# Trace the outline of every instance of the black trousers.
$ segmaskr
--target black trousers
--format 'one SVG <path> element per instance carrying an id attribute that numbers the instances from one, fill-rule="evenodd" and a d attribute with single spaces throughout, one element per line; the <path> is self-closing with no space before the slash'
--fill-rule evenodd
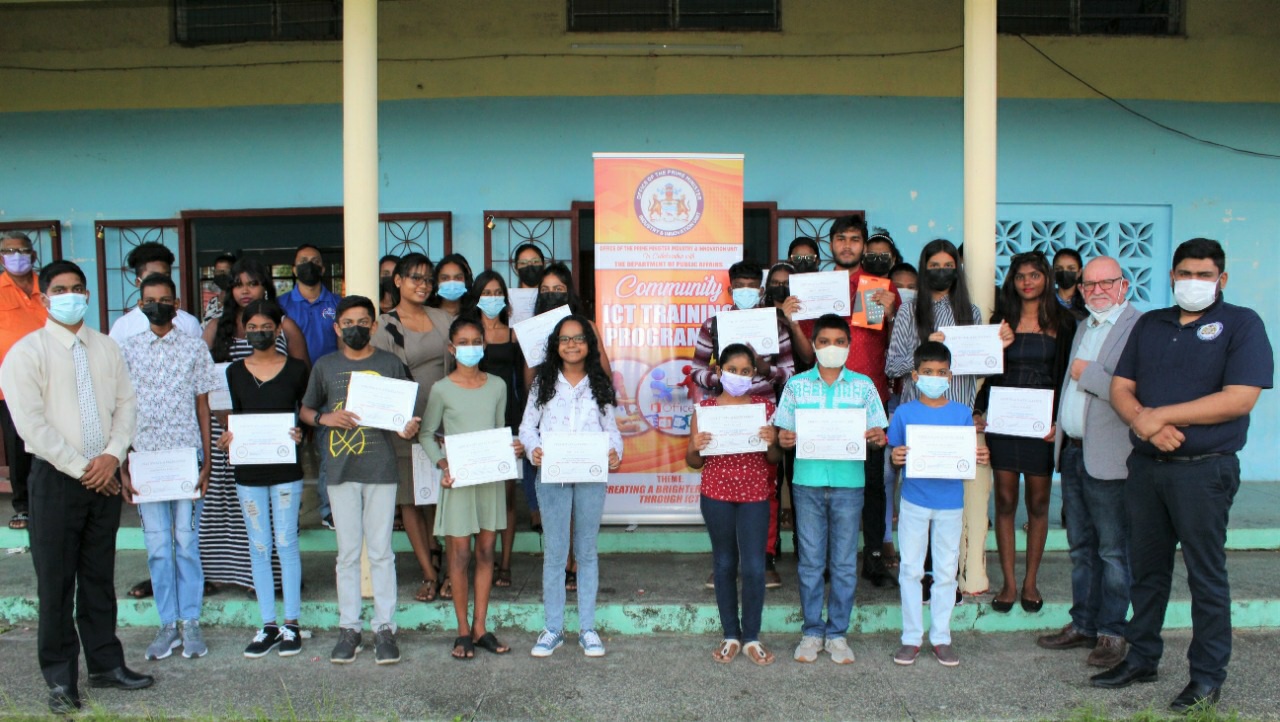
<path id="1" fill-rule="evenodd" d="M 1125 635 L 1130 643 L 1129 662 L 1146 667 L 1157 667 L 1163 651 L 1161 632 L 1170 595 L 1177 543 L 1181 543 L 1192 600 L 1193 637 L 1188 653 L 1191 681 L 1218 687 L 1224 682 L 1232 647 L 1231 606 L 1225 547 L 1229 511 L 1240 482 L 1240 466 L 1235 454 L 1211 457 L 1191 462 L 1162 461 L 1135 453 L 1128 458 L 1129 477 L 1126 483 L 1126 503 L 1130 526 L 1131 598 L 1134 613 Z"/>
<path id="2" fill-rule="evenodd" d="M 864 553 L 877 552 L 881 551 L 886 530 L 885 518 L 887 505 L 884 478 L 885 448 L 868 448 L 865 466 L 865 479 L 864 502 L 861 521 L 863 536 Z"/>
<path id="3" fill-rule="evenodd" d="M 40 668 L 48 685 L 78 686 L 78 657 L 83 644 L 89 674 L 109 671 L 124 665 L 123 648 L 116 635 L 117 604 L 114 583 L 116 536 L 120 524 L 122 499 L 119 495 L 105 496 L 89 490 L 41 459 L 35 459 L 32 465 L 29 533 L 39 601 L 37 648 Z"/>
<path id="4" fill-rule="evenodd" d="M 3 434 L 4 451 L 9 470 L 9 478 L 13 492 L 13 507 L 15 512 L 29 512 L 28 478 L 31 470 L 32 456 L 28 452 L 13 423 L 7 404 L 4 400 L 0 400 L 0 430 Z"/>

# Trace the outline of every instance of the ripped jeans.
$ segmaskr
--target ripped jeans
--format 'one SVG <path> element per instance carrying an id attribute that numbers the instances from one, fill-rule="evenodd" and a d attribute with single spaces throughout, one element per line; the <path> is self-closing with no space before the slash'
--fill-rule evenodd
<path id="1" fill-rule="evenodd" d="M 266 486 L 246 486 L 237 484 L 236 488 L 247 530 L 254 585 L 263 624 L 276 623 L 275 592 L 271 561 L 273 541 L 281 564 L 285 620 L 297 620 L 300 615 L 301 562 L 298 540 L 298 521 L 303 482 L 299 480 Z"/>

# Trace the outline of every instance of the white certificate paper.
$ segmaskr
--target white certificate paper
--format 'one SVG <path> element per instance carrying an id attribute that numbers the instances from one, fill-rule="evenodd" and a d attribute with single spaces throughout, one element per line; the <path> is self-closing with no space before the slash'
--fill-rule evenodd
<path id="1" fill-rule="evenodd" d="M 796 450 L 798 459 L 811 459 L 857 461 L 866 461 L 866 408 L 853 408 L 849 409 L 795 409 L 797 443 Z"/>
<path id="2" fill-rule="evenodd" d="M 131 481 L 135 491 L 134 504 L 165 501 L 195 499 L 199 497 L 199 467 L 196 447 L 189 447 L 170 450 L 147 452 L 134 451 L 129 453 L 129 469 Z"/>
<path id="3" fill-rule="evenodd" d="M 512 326 L 528 366 L 531 368 L 540 365 L 545 358 L 548 337 L 559 321 L 571 313 L 567 304 L 525 320 Z"/>
<path id="4" fill-rule="evenodd" d="M 999 336 L 1000 325 L 971 325 L 969 326 L 945 326 L 938 329 L 944 336 L 944 343 L 952 353 L 951 370 L 953 375 L 995 375 L 1003 372 L 1003 345 Z"/>
<path id="5" fill-rule="evenodd" d="M 508 297 L 510 305 L 509 324 L 513 325 L 533 317 L 538 292 L 536 288 L 513 288 L 508 288 Z"/>
<path id="6" fill-rule="evenodd" d="M 1051 430 L 1054 393 L 1052 389 L 1031 389 L 993 386 L 990 390 L 987 417 L 987 431 L 995 434 L 1043 439 Z"/>
<path id="7" fill-rule="evenodd" d="M 231 411 L 233 407 L 227 376 L 227 369 L 231 364 L 227 362 L 214 364 L 215 378 L 219 386 L 208 394 L 210 410 L 215 411 Z"/>
<path id="8" fill-rule="evenodd" d="M 400 433 L 412 418 L 419 385 L 415 381 L 398 379 L 367 373 L 352 372 L 350 376 L 344 408 L 359 417 L 361 426 L 386 430 Z"/>
<path id="9" fill-rule="evenodd" d="M 503 427 L 497 429 L 445 436 L 446 459 L 454 487 L 460 487 L 500 481 L 517 477 L 517 468 L 511 428 Z"/>
<path id="10" fill-rule="evenodd" d="M 297 462 L 296 447 L 290 433 L 297 424 L 293 413 L 270 413 L 266 414 L 234 414 L 229 417 L 229 430 L 233 436 L 228 452 L 229 464 L 240 465 L 291 464 Z"/>
<path id="11" fill-rule="evenodd" d="M 602 483 L 607 480 L 610 448 L 608 434 L 604 432 L 547 432 L 542 435 L 542 457 L 541 462 L 543 483 Z"/>
<path id="12" fill-rule="evenodd" d="M 916 478 L 974 479 L 976 472 L 976 429 L 972 426 L 937 426 L 908 424 L 906 428 L 906 445 L 908 449 L 905 468 L 908 475 Z"/>
<path id="13" fill-rule="evenodd" d="M 420 444 L 414 443 L 412 447 L 412 473 L 414 492 L 414 503 L 418 506 L 425 506 L 438 503 L 440 486 L 440 470 L 431 462 L 424 449 Z"/>
<path id="14" fill-rule="evenodd" d="M 727 406 L 696 406 L 698 431 L 710 433 L 712 438 L 708 446 L 700 452 L 702 456 L 727 455 L 731 454 L 764 452 L 768 448 L 759 435 L 759 429 L 767 424 L 764 404 L 753 403 Z"/>
<path id="15" fill-rule="evenodd" d="M 793 315 L 794 320 L 815 319 L 825 314 L 831 313 L 845 317 L 850 316 L 852 309 L 848 270 L 792 274 L 789 281 L 790 293 L 799 299 L 801 305 L 800 310 Z"/>
<path id="16" fill-rule="evenodd" d="M 773 356 L 779 352 L 779 340 L 776 309 L 771 307 L 745 310 L 722 311 L 716 314 L 717 355 L 727 346 L 734 343 L 743 343 L 749 346 L 759 355 Z"/>

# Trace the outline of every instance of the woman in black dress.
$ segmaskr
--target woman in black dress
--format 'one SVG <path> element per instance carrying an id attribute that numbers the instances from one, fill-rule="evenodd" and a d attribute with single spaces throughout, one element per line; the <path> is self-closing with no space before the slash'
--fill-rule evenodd
<path id="1" fill-rule="evenodd" d="M 975 412 L 982 415 L 984 428 L 990 388 L 994 386 L 1056 390 L 1060 387 L 1067 366 L 1076 320 L 1056 300 L 1049 263 L 1043 253 L 1033 252 L 1013 256 L 990 323 L 1006 322 L 1014 329 L 1014 339 L 1004 352 L 1004 373 L 991 378 L 976 398 Z M 1042 439 L 1008 436 L 985 431 L 995 478 L 996 502 L 996 537 L 1004 584 L 991 603 L 994 611 L 1009 612 L 1016 596 L 1014 522 L 1019 494 L 1019 476 L 1026 477 L 1026 507 L 1028 515 L 1026 571 L 1020 594 L 1021 605 L 1028 613 L 1040 610 L 1044 600 L 1038 589 L 1037 576 L 1047 536 L 1047 518 L 1054 465 L 1053 452 L 1054 427 Z M 1052 404 L 1056 421 L 1057 403 Z"/>

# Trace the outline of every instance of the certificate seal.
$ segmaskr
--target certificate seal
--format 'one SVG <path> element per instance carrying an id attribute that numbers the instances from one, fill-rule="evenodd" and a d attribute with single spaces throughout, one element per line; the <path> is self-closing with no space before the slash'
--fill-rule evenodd
<path id="1" fill-rule="evenodd" d="M 503 461 L 498 466 L 498 471 L 502 473 L 508 473 L 511 469 L 511 463 Z"/>
<path id="2" fill-rule="evenodd" d="M 987 356 L 984 360 L 984 365 L 988 368 L 995 368 L 997 365 L 997 359 L 992 356 Z"/>
<path id="3" fill-rule="evenodd" d="M 956 465 L 957 471 L 963 472 L 967 472 L 971 466 L 968 461 L 963 459 L 958 461 Z"/>
<path id="4" fill-rule="evenodd" d="M 760 340 L 760 345 L 759 347 L 761 351 L 770 352 L 776 352 L 777 340 L 769 337 L 762 337 Z"/>
<path id="5" fill-rule="evenodd" d="M 152 486 L 149 484 L 144 484 L 139 486 L 137 490 L 137 494 L 143 496 L 148 496 L 152 494 Z"/>
<path id="6" fill-rule="evenodd" d="M 752 447 L 757 447 L 761 445 L 762 441 L 759 436 L 751 436 L 748 440 L 748 445 Z"/>
<path id="7" fill-rule="evenodd" d="M 849 443 L 846 447 L 846 451 L 855 455 L 861 452 L 861 446 L 858 442 L 854 441 Z"/>
<path id="8" fill-rule="evenodd" d="M 560 467 L 557 465 L 553 465 L 548 468 L 548 475 L 554 477 L 559 476 L 561 472 L 560 471 Z"/>
<path id="9" fill-rule="evenodd" d="M 599 477 L 602 475 L 603 471 L 602 467 L 598 465 L 592 465 L 589 470 L 589 474 L 593 477 Z"/>
<path id="10" fill-rule="evenodd" d="M 405 417 L 401 414 L 395 414 L 392 419 L 392 423 L 402 428 L 405 425 L 406 421 Z"/>
<path id="11" fill-rule="evenodd" d="M 834 310 L 838 312 L 842 312 L 846 310 L 846 304 L 842 301 L 838 300 L 834 301 L 832 305 Z"/>
<path id="12" fill-rule="evenodd" d="M 194 491 L 195 487 L 194 483 L 189 481 L 182 482 L 181 489 L 184 493 L 190 493 Z"/>
<path id="13" fill-rule="evenodd" d="M 244 458 L 248 456 L 248 449 L 242 446 L 237 451 L 236 455 L 240 458 Z"/>
<path id="14" fill-rule="evenodd" d="M 913 470 L 918 471 L 922 471 L 925 469 L 926 465 L 925 461 L 922 459 L 916 459 L 912 464 Z"/>
<path id="15" fill-rule="evenodd" d="M 464 468 L 459 470 L 455 475 L 456 478 L 460 480 L 464 480 L 469 478 L 471 474 L 469 469 Z"/>
<path id="16" fill-rule="evenodd" d="M 288 457 L 289 452 L 289 448 L 284 445 L 280 445 L 277 449 L 277 455 L 282 458 Z"/>
<path id="17" fill-rule="evenodd" d="M 802 450 L 808 453 L 813 453 L 816 449 L 816 444 L 813 442 L 805 442 L 802 446 Z"/>
<path id="18" fill-rule="evenodd" d="M 699 222 L 704 211 L 704 201 L 703 192 L 693 176 L 675 168 L 664 168 L 648 174 L 636 188 L 633 204 L 636 217 L 647 230 L 661 237 L 673 237 L 682 235 L 692 230 Z"/>
<path id="19" fill-rule="evenodd" d="M 1033 430 L 1039 432 L 1044 431 L 1045 427 L 1044 423 L 1040 421 L 1035 421 L 1032 426 Z"/>
<path id="20" fill-rule="evenodd" d="M 708 450 L 714 449 L 718 447 L 718 440 L 713 437 L 708 443 L 705 448 Z"/>

